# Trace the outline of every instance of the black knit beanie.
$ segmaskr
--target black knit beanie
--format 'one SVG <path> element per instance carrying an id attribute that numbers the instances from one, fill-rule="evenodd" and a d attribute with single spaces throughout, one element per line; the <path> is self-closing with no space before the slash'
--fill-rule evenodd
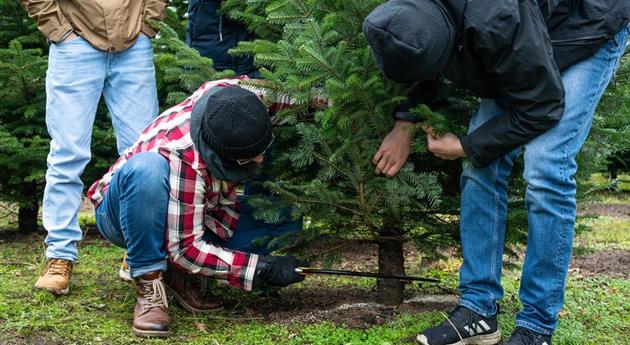
<path id="1" fill-rule="evenodd" d="M 378 67 L 382 70 L 386 77 L 398 82 L 408 82 L 426 80 L 434 77 L 441 73 L 448 61 L 455 41 L 455 30 L 445 9 L 434 0 L 391 0 L 377 7 L 366 18 L 363 24 L 363 31 L 371 48 Z"/>
<path id="2" fill-rule="evenodd" d="M 226 86 L 209 96 L 203 111 L 203 117 L 200 130 L 203 141 L 215 152 L 223 158 L 231 160 L 254 158 L 264 152 L 271 142 L 272 136 L 270 117 L 265 106 L 255 94 L 238 86 Z"/>

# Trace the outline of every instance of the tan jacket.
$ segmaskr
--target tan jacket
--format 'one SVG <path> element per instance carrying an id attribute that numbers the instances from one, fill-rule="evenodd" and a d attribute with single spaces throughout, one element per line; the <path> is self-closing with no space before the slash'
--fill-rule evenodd
<path id="1" fill-rule="evenodd" d="M 166 3 L 162 0 L 19 0 L 28 13 L 37 23 L 39 29 L 51 42 L 57 42 L 63 39 L 73 31 L 93 45 L 97 49 L 105 51 L 122 51 L 133 45 L 139 33 L 143 33 L 150 37 L 155 36 L 156 30 L 144 22 L 144 19 L 151 18 L 159 20 L 164 19 Z"/>

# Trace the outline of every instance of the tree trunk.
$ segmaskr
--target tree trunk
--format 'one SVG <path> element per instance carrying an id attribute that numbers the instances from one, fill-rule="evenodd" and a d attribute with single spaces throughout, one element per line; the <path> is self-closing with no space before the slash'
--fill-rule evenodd
<path id="1" fill-rule="evenodd" d="M 38 201 L 39 197 L 39 193 L 37 193 L 37 183 L 29 183 L 23 186 L 23 196 L 29 196 L 33 198 L 30 202 L 20 203 L 18 214 L 18 232 L 22 234 L 29 234 L 37 231 L 39 206 Z"/>
<path id="2" fill-rule="evenodd" d="M 397 238 L 401 235 L 398 230 L 391 227 L 384 227 L 380 233 L 382 238 L 379 243 L 379 255 L 378 259 L 379 273 L 384 274 L 405 274 L 404 264 L 403 241 L 391 238 Z M 377 302 L 381 304 L 390 305 L 394 305 L 401 304 L 403 300 L 404 285 L 400 280 L 384 279 L 379 279 L 377 285 Z"/>
<path id="3" fill-rule="evenodd" d="M 19 207 L 18 216 L 18 229 L 19 233 L 24 234 L 29 234 L 35 232 L 37 229 L 37 225 L 39 206 L 36 202 L 34 204 L 22 206 Z"/>
<path id="4" fill-rule="evenodd" d="M 610 173 L 611 179 L 612 181 L 617 180 L 618 176 L 618 169 L 615 167 L 614 167 L 610 169 Z"/>

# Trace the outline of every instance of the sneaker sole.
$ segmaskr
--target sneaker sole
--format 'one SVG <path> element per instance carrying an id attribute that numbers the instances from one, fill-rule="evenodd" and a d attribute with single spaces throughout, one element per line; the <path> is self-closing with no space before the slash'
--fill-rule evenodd
<path id="1" fill-rule="evenodd" d="M 135 335 L 143 337 L 167 337 L 170 335 L 170 331 L 162 331 L 142 330 L 138 329 L 134 327 L 133 326 L 133 331 Z"/>
<path id="2" fill-rule="evenodd" d="M 209 309 L 198 309 L 193 307 L 186 302 L 183 298 L 167 285 L 165 283 L 165 286 L 168 292 L 174 296 L 177 301 L 183 308 L 192 313 L 204 313 L 215 312 L 223 310 L 223 306 L 217 307 L 219 308 Z"/>
<path id="3" fill-rule="evenodd" d="M 129 271 L 125 270 L 121 268 L 118 273 L 120 279 L 124 281 L 133 282 L 133 280 L 130 275 Z"/>
<path id="4" fill-rule="evenodd" d="M 463 339 L 454 343 L 446 344 L 442 345 L 494 345 L 499 343 L 501 339 L 501 333 L 499 329 L 496 332 L 489 334 L 471 337 Z M 416 339 L 417 343 L 424 345 L 433 345 L 428 342 L 426 336 L 419 334 Z"/>

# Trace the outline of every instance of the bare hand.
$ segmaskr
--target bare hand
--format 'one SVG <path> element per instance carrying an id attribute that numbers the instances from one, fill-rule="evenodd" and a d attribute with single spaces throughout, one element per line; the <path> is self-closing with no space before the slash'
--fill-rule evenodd
<path id="1" fill-rule="evenodd" d="M 459 158 L 466 157 L 465 151 L 464 151 L 459 138 L 451 132 L 438 137 L 434 134 L 432 128 L 429 127 L 424 129 L 427 135 L 427 146 L 429 151 L 439 158 L 449 160 L 454 160 Z"/>
<path id="2" fill-rule="evenodd" d="M 407 121 L 398 120 L 392 130 L 385 138 L 373 158 L 373 163 L 376 167 L 375 172 L 377 175 L 382 173 L 389 177 L 395 176 L 403 165 L 405 164 L 410 153 L 410 148 L 413 137 L 413 132 L 406 128 L 407 127 L 414 124 Z"/>

